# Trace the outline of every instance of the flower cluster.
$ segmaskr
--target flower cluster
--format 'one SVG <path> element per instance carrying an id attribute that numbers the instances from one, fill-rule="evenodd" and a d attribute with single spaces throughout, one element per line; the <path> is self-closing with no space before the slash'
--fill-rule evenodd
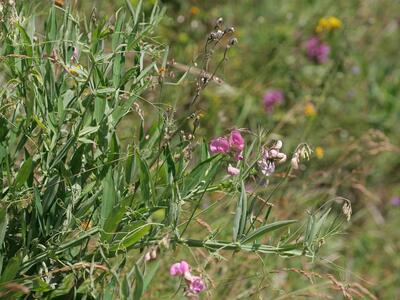
<path id="1" fill-rule="evenodd" d="M 340 28 L 342 26 L 342 22 L 337 18 L 333 16 L 328 16 L 330 17 L 324 17 L 320 19 L 315 29 L 316 34 L 317 33 L 320 33 L 324 31 L 329 31 Z"/>
<path id="2" fill-rule="evenodd" d="M 283 153 L 279 151 L 281 150 L 283 144 L 281 140 L 278 140 L 274 145 L 268 148 L 264 148 L 263 150 L 262 157 L 257 163 L 263 175 L 268 176 L 270 176 L 275 170 L 275 164 L 277 163 L 281 163 L 285 161 L 286 161 L 287 156 Z"/>
<path id="3" fill-rule="evenodd" d="M 202 278 L 201 277 L 192 275 L 189 264 L 185 261 L 181 261 L 181 262 L 174 263 L 170 268 L 170 275 L 173 276 L 180 276 L 184 279 L 186 284 L 185 293 L 188 296 L 194 295 L 199 293 L 205 289 L 205 284 Z"/>
<path id="4" fill-rule="evenodd" d="M 275 105 L 282 103 L 284 100 L 284 96 L 282 90 L 272 89 L 266 92 L 263 98 L 263 102 L 265 110 L 269 113 L 271 113 Z"/>
<path id="5" fill-rule="evenodd" d="M 321 64 L 327 61 L 330 51 L 330 47 L 329 45 L 324 43 L 317 37 L 311 37 L 306 43 L 306 48 L 307 54 L 310 59 L 315 61 Z"/>
<path id="6" fill-rule="evenodd" d="M 238 130 L 234 129 L 230 133 L 229 137 L 219 137 L 212 139 L 209 145 L 210 153 L 215 154 L 219 153 L 230 154 L 233 156 L 234 160 L 238 161 L 243 160 L 243 151 L 245 144 L 244 140 L 241 134 Z M 228 174 L 232 175 L 236 175 L 239 173 L 239 169 L 236 168 L 229 164 L 228 169 Z"/>

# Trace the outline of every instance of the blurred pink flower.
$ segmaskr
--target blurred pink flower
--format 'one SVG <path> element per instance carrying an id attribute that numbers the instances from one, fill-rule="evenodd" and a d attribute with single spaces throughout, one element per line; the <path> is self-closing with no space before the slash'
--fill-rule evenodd
<path id="1" fill-rule="evenodd" d="M 188 283 L 189 291 L 190 292 L 194 294 L 198 294 L 199 293 L 205 289 L 205 285 L 204 282 L 201 277 L 197 276 L 192 276 L 191 281 Z"/>
<path id="2" fill-rule="evenodd" d="M 230 149 L 230 147 L 228 139 L 223 137 L 219 137 L 212 140 L 211 141 L 209 146 L 211 154 L 222 153 L 228 153 Z"/>
<path id="3" fill-rule="evenodd" d="M 266 92 L 263 98 L 263 101 L 264 107 L 267 112 L 271 113 L 275 105 L 282 103 L 284 100 L 284 96 L 282 91 L 275 89 L 271 89 Z"/>
<path id="4" fill-rule="evenodd" d="M 243 150 L 244 148 L 244 140 L 241 134 L 238 130 L 234 129 L 230 134 L 229 139 L 229 144 L 232 149 L 239 152 Z"/>
<path id="5" fill-rule="evenodd" d="M 189 265 L 186 261 L 183 261 L 176 263 L 171 266 L 170 269 L 170 275 L 174 276 L 178 276 L 183 275 L 188 272 L 189 272 Z"/>
<path id="6" fill-rule="evenodd" d="M 318 62 L 318 63 L 322 63 L 326 62 L 329 56 L 330 51 L 330 47 L 329 45 L 324 43 L 317 37 L 312 37 L 306 42 L 306 46 L 307 54 L 309 58 Z"/>
<path id="7" fill-rule="evenodd" d="M 227 169 L 227 173 L 232 176 L 235 176 L 239 174 L 240 172 L 240 170 L 239 169 L 234 167 L 230 164 L 229 164 Z"/>
<path id="8" fill-rule="evenodd" d="M 390 203 L 394 206 L 400 206 L 400 197 L 398 196 L 394 196 L 396 197 L 392 197 L 390 201 Z"/>

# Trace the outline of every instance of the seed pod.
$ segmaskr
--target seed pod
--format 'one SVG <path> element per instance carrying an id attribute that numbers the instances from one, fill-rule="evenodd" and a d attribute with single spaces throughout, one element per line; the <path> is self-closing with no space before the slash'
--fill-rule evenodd
<path id="1" fill-rule="evenodd" d="M 292 168 L 296 170 L 299 169 L 299 154 L 296 152 L 293 156 L 291 160 L 291 164 Z"/>
<path id="2" fill-rule="evenodd" d="M 231 38 L 233 39 L 230 39 L 229 44 L 231 46 L 233 46 L 237 44 L 238 42 L 239 41 L 235 38 Z"/>

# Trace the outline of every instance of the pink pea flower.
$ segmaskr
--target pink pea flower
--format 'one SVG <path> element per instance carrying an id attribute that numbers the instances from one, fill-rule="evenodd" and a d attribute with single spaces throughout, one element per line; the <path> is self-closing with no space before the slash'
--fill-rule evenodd
<path id="1" fill-rule="evenodd" d="M 197 294 L 204 290 L 205 289 L 205 285 L 204 282 L 201 277 L 197 276 L 192 276 L 192 279 L 188 285 L 188 290 L 190 293 Z"/>
<path id="2" fill-rule="evenodd" d="M 189 272 L 189 265 L 186 261 L 182 261 L 177 263 L 176 263 L 171 266 L 170 269 L 170 275 L 175 276 L 180 276 L 185 274 Z"/>
<path id="3" fill-rule="evenodd" d="M 390 203 L 394 206 L 400 206 L 400 197 L 398 196 L 394 196 L 396 197 L 392 197 L 390 201 Z"/>
<path id="4" fill-rule="evenodd" d="M 263 102 L 265 110 L 270 113 L 272 112 L 274 107 L 284 101 L 284 96 L 282 90 L 272 89 L 266 92 L 263 98 Z"/>
<path id="5" fill-rule="evenodd" d="M 219 137 L 212 140 L 211 141 L 209 146 L 211 154 L 222 153 L 228 153 L 230 149 L 230 147 L 228 139 L 223 137 Z"/>
<path id="6" fill-rule="evenodd" d="M 239 174 L 240 172 L 240 170 L 239 169 L 234 167 L 230 164 L 229 164 L 227 169 L 227 173 L 232 176 L 235 176 Z"/>
<path id="7" fill-rule="evenodd" d="M 327 61 L 330 51 L 330 47 L 329 45 L 324 43 L 317 37 L 311 37 L 306 43 L 306 48 L 307 54 L 310 59 L 315 61 L 321 64 Z"/>
<path id="8" fill-rule="evenodd" d="M 243 150 L 244 148 L 244 140 L 241 134 L 238 130 L 234 129 L 230 134 L 229 139 L 229 144 L 232 149 L 239 152 Z"/>

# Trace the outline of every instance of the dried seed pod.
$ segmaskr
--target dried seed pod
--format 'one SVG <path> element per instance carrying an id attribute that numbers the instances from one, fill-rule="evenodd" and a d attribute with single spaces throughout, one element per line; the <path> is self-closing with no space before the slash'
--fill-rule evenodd
<path id="1" fill-rule="evenodd" d="M 297 152 L 293 155 L 293 156 L 291 160 L 291 164 L 292 168 L 296 170 L 299 169 L 299 156 Z"/>
<path id="2" fill-rule="evenodd" d="M 234 27 L 230 27 L 224 30 L 226 31 L 224 32 L 229 33 L 234 33 L 235 31 Z"/>
<path id="3" fill-rule="evenodd" d="M 230 39 L 229 44 L 231 46 L 233 46 L 237 44 L 238 42 L 239 41 L 235 38 L 231 38 L 233 39 Z"/>

